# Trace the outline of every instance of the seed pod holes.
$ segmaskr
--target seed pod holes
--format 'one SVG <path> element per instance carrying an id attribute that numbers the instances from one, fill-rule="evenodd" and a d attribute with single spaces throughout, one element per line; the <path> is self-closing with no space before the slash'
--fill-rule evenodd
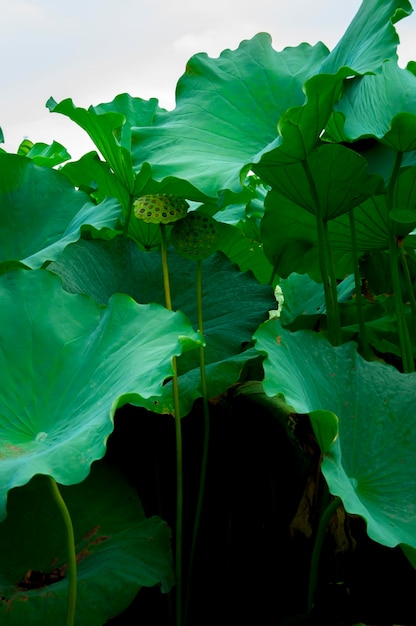
<path id="1" fill-rule="evenodd" d="M 179 198 L 170 194 L 149 194 L 140 197 L 134 201 L 133 208 L 136 218 L 149 223 L 160 224 L 158 223 L 167 224 L 172 223 L 182 218 L 186 215 L 189 205 L 183 198 Z"/>
<path id="2" fill-rule="evenodd" d="M 212 217 L 196 212 L 191 212 L 181 220 L 175 223 L 172 229 L 171 236 L 171 240 L 178 253 L 187 259 L 200 260 L 207 258 L 215 251 L 218 236 L 217 227 L 217 222 Z"/>

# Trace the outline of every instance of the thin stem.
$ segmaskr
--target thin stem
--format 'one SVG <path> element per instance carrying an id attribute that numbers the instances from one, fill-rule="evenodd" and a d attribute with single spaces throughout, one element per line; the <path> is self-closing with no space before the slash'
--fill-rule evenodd
<path id="1" fill-rule="evenodd" d="M 408 291 L 411 310 L 412 316 L 412 329 L 413 341 L 416 342 L 416 300 L 411 277 L 407 261 L 407 254 L 402 247 L 399 247 L 399 251 L 406 283 L 407 291 Z"/>
<path id="2" fill-rule="evenodd" d="M 336 276 L 334 267 L 334 263 L 328 228 L 328 221 L 323 219 L 323 227 L 325 251 L 326 251 L 327 265 L 330 289 L 331 303 L 331 310 L 332 322 L 334 337 L 334 345 L 341 345 L 342 341 L 341 323 L 338 299 L 338 294 Z"/>
<path id="3" fill-rule="evenodd" d="M 390 212 L 394 207 L 394 194 L 398 177 L 400 172 L 400 169 L 403 157 L 403 152 L 397 152 L 396 156 L 390 176 L 388 184 L 387 193 L 387 205 Z"/>
<path id="4" fill-rule="evenodd" d="M 204 498 L 207 469 L 210 434 L 210 417 L 208 399 L 207 380 L 205 366 L 205 347 L 201 346 L 199 350 L 200 362 L 200 372 L 204 418 L 204 435 L 199 488 L 197 505 L 194 524 L 189 565 L 184 624 L 186 624 L 188 612 L 191 580 L 201 516 Z M 197 260 L 197 276 L 196 280 L 197 290 L 197 305 L 198 327 L 199 333 L 203 336 L 202 288 L 202 260 Z"/>
<path id="5" fill-rule="evenodd" d="M 176 520 L 175 563 L 176 585 L 176 626 L 181 626 L 182 622 L 182 562 L 183 518 L 183 469 L 182 436 L 179 395 L 179 388 L 177 372 L 177 361 L 175 355 L 172 359 L 173 374 L 172 383 L 174 408 L 176 451 Z M 160 224 L 161 238 L 161 251 L 163 278 L 166 307 L 168 310 L 172 310 L 167 253 L 167 245 L 165 228 L 165 224 Z"/>
<path id="6" fill-rule="evenodd" d="M 314 201 L 318 241 L 319 261 L 324 290 L 327 316 L 328 329 L 330 341 L 334 345 L 340 345 L 342 341 L 340 318 L 336 281 L 333 269 L 333 265 L 329 239 L 327 221 L 323 219 L 321 204 L 312 173 L 306 159 L 302 163 L 304 171 L 308 180 L 311 194 Z"/>
<path id="7" fill-rule="evenodd" d="M 168 266 L 167 251 L 167 245 L 165 225 L 161 223 L 160 225 L 161 239 L 161 254 L 162 264 L 163 280 L 165 297 L 166 307 L 168 310 L 172 310 L 172 305 L 170 289 L 169 272 Z"/>
<path id="8" fill-rule="evenodd" d="M 320 519 L 314 545 L 311 558 L 308 595 L 308 602 L 307 609 L 309 616 L 313 608 L 314 598 L 317 586 L 319 570 L 319 565 L 322 548 L 329 522 L 332 516 L 341 503 L 341 499 L 337 496 L 325 509 Z"/>
<path id="9" fill-rule="evenodd" d="M 367 361 L 371 359 L 371 353 L 369 345 L 365 321 L 362 297 L 361 288 L 361 279 L 358 254 L 356 229 L 355 222 L 354 207 L 349 213 L 350 228 L 352 247 L 352 252 L 354 272 L 356 299 L 356 307 L 361 343 L 364 357 Z"/>
<path id="10" fill-rule="evenodd" d="M 59 510 L 65 525 L 66 530 L 68 569 L 68 598 L 66 622 L 66 626 L 74 626 L 75 615 L 77 588 L 77 571 L 76 554 L 74 534 L 72 522 L 68 509 L 60 492 L 57 484 L 53 477 L 47 476 L 53 498 Z"/>
<path id="11" fill-rule="evenodd" d="M 400 346 L 403 366 L 403 371 L 407 373 L 415 371 L 414 359 L 409 332 L 406 320 L 402 296 L 398 260 L 399 262 L 399 250 L 395 236 L 392 232 L 389 237 L 389 246 L 390 268 L 393 286 L 393 295 L 396 313 Z"/>
<path id="12" fill-rule="evenodd" d="M 399 261 L 400 251 L 397 240 L 390 221 L 389 246 L 390 269 L 393 286 L 393 295 L 396 313 L 400 346 L 404 373 L 415 371 L 415 365 L 409 332 L 405 316 L 399 270 Z M 398 152 L 393 167 L 388 184 L 387 199 L 387 205 L 389 213 L 394 207 L 394 201 L 397 182 L 399 175 L 403 156 L 403 152 Z"/>
<path id="13" fill-rule="evenodd" d="M 182 556 L 183 522 L 183 489 L 182 436 L 181 422 L 179 404 L 179 391 L 177 371 L 176 357 L 173 357 L 172 362 L 174 373 L 172 381 L 173 388 L 175 429 L 176 449 L 176 475 L 177 479 L 176 522 L 176 545 L 175 549 L 176 575 L 176 626 L 182 625 Z"/>

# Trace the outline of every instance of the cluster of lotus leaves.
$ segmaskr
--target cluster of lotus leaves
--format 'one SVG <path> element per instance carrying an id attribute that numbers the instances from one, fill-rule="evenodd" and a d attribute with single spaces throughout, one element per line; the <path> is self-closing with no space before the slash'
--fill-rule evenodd
<path id="1" fill-rule="evenodd" d="M 116 473 L 109 477 L 103 459 L 116 409 L 126 403 L 171 413 L 172 357 L 178 357 L 182 414 L 186 414 L 200 393 L 197 349 L 204 341 L 195 329 L 194 267 L 170 251 L 176 312 L 166 310 L 161 299 L 159 255 L 149 252 L 160 244 L 158 225 L 139 222 L 131 214 L 131 198 L 152 194 L 172 194 L 211 207 L 225 205 L 217 214 L 218 252 L 204 261 L 207 370 L 211 397 L 235 382 L 247 359 L 264 356 L 264 390 L 271 396 L 281 392 L 297 413 L 309 413 L 324 455 L 322 469 L 331 493 L 340 496 L 347 511 L 365 518 L 370 537 L 387 546 L 400 545 L 416 565 L 415 464 L 414 374 L 403 374 L 382 363 L 364 361 L 351 341 L 335 348 L 322 336 L 308 331 L 291 332 L 275 319 L 258 323 L 275 304 L 268 285 L 273 269 L 286 280 L 286 293 L 298 296 L 293 272 L 319 278 L 315 210 L 301 161 L 307 164 L 334 247 L 334 266 L 338 279 L 352 273 L 351 244 L 346 225 L 349 211 L 359 211 L 358 252 L 386 249 L 388 229 L 384 186 L 396 152 L 406 152 L 394 199 L 403 209 L 389 217 L 406 236 L 416 226 L 414 179 L 416 136 L 414 63 L 403 69 L 397 65 L 397 34 L 393 24 L 413 10 L 407 0 L 366 0 L 332 52 L 322 43 L 275 50 L 268 35 L 260 34 L 213 59 L 202 53 L 193 57 L 178 84 L 176 108 L 165 112 L 154 99 L 146 101 L 122 93 L 111 102 L 82 110 L 68 100 L 46 103 L 51 112 L 65 114 L 88 133 L 98 149 L 56 170 L 69 157 L 61 145 L 27 147 L 25 155 L 0 154 L 0 521 L 2 552 L 0 615 L 10 624 L 49 622 L 46 615 L 64 615 L 65 580 L 33 590 L 24 585 L 28 571 L 66 570 L 60 529 L 49 525 L 51 517 L 45 475 L 54 478 L 61 486 L 74 521 L 79 562 L 79 623 L 101 624 L 127 606 L 141 585 L 160 583 L 165 591 L 173 584 L 168 530 L 159 519 L 145 520 L 138 501 Z M 240 184 L 250 169 L 269 185 L 262 222 L 263 247 L 234 227 L 238 219 L 231 205 L 247 204 L 247 189 Z M 366 155 L 374 171 L 367 170 L 364 157 L 341 145 L 364 137 L 376 140 L 377 149 Z M 300 304 L 286 301 L 286 311 L 295 316 Z M 351 295 L 351 284 L 344 283 L 339 293 Z M 315 291 L 309 305 L 317 310 Z M 256 346 L 242 351 L 254 337 Z M 329 142 L 319 141 L 323 128 Z"/>

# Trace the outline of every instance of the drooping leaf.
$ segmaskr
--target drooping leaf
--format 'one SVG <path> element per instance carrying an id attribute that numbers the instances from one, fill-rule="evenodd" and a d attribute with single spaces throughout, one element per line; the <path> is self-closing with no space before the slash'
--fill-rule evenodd
<path id="1" fill-rule="evenodd" d="M 329 411 L 337 416 L 339 426 L 338 435 L 334 439 L 332 422 L 318 424 L 324 430 L 330 427 L 333 441 L 323 456 L 322 469 L 331 493 L 341 497 L 347 512 L 359 515 L 365 519 L 369 536 L 384 545 L 392 547 L 403 543 L 416 549 L 416 517 L 415 513 L 416 463 L 413 444 L 416 434 L 416 424 L 414 418 L 414 393 L 416 382 L 416 374 L 402 374 L 393 367 L 376 362 L 368 362 L 358 355 L 356 345 L 351 342 L 335 348 L 320 335 L 309 331 L 288 332 L 273 320 L 260 326 L 255 335 L 257 349 L 267 355 L 263 365 L 265 373 L 264 388 L 268 396 L 283 393 L 287 402 L 298 412 Z M 324 435 L 326 442 L 330 436 L 327 431 Z"/>
<path id="2" fill-rule="evenodd" d="M 26 156 L 31 159 L 38 165 L 53 167 L 62 163 L 70 159 L 71 158 L 65 147 L 54 141 L 50 145 L 40 142 L 35 144 L 26 138 L 19 146 L 17 154 L 24 156 Z"/>
<path id="3" fill-rule="evenodd" d="M 60 488 L 73 523 L 77 556 L 78 587 L 75 625 L 92 624 L 99 626 L 118 614 L 128 606 L 142 586 L 161 585 L 163 591 L 167 591 L 173 584 L 172 560 L 170 546 L 170 530 L 160 518 L 154 517 L 147 519 L 136 493 L 116 470 L 101 462 L 93 466 L 91 474 L 79 485 Z M 0 570 L 0 620 L 10 626 L 65 623 L 68 586 L 65 528 L 52 499 L 46 477 L 37 475 L 26 486 L 11 490 L 9 495 L 7 519 L 0 524 L 0 539 L 2 547 L 2 558 Z"/>
<path id="4" fill-rule="evenodd" d="M 20 261 L 31 268 L 40 268 L 45 261 L 55 260 L 66 246 L 80 238 L 82 229 L 89 227 L 96 229 L 115 227 L 120 214 L 120 207 L 115 199 L 107 199 L 97 206 L 89 201 L 88 196 L 74 188 L 65 176 L 58 171 L 37 165 L 26 157 L 0 153 L 0 261 Z"/>
<path id="5" fill-rule="evenodd" d="M 64 114 L 86 131 L 110 167 L 131 194 L 134 187 L 134 175 L 131 157 L 131 125 L 152 124 L 155 113 L 159 110 L 157 99 L 146 101 L 139 98 L 133 98 L 127 94 L 120 94 L 110 103 L 104 103 L 97 106 L 91 106 L 88 110 L 75 106 L 70 98 L 58 103 L 51 97 L 46 104 L 50 111 Z"/>
<path id="6" fill-rule="evenodd" d="M 62 289 L 60 278 L 44 270 L 16 270 L 0 276 L 0 519 L 4 519 L 7 494 L 11 488 L 25 484 L 36 474 L 49 474 L 60 484 L 69 485 L 82 481 L 88 474 L 91 462 L 104 456 L 106 441 L 113 428 L 113 417 L 116 407 L 126 402 L 126 393 L 139 404 L 147 398 L 161 394 L 163 380 L 172 375 L 171 357 L 199 345 L 198 336 L 182 313 L 173 313 L 156 304 L 139 305 L 126 295 L 116 294 L 110 299 L 108 306 L 102 306 L 86 296 L 70 294 Z"/>
<path id="7" fill-rule="evenodd" d="M 333 73 L 341 67 L 351 68 L 359 74 L 378 71 L 385 60 L 390 59 L 397 59 L 397 47 L 400 39 L 393 25 L 413 12 L 411 3 L 407 0 L 363 0 L 359 9 L 341 39 L 324 62 L 321 68 L 322 72 Z"/>
<path id="8" fill-rule="evenodd" d="M 380 72 L 374 75 L 366 75 L 357 80 L 347 81 L 345 87 L 342 99 L 335 106 L 334 115 L 328 126 L 328 131 L 332 138 L 338 141 L 354 141 L 361 137 L 368 137 L 372 136 L 381 140 L 385 145 L 398 151 L 411 151 L 416 149 L 416 116 L 414 112 L 416 103 L 416 76 L 411 72 L 398 66 L 396 61 L 391 60 L 383 64 Z"/>

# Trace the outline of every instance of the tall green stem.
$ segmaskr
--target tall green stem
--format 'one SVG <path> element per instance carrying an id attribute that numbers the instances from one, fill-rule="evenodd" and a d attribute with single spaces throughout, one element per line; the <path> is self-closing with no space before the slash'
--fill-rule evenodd
<path id="1" fill-rule="evenodd" d="M 311 558 L 308 595 L 308 604 L 307 606 L 308 614 L 310 614 L 313 608 L 314 598 L 317 586 L 319 570 L 319 564 L 324 540 L 329 522 L 332 516 L 341 503 L 341 499 L 337 496 L 327 507 L 324 511 L 320 519 Z"/>
<path id="2" fill-rule="evenodd" d="M 68 570 L 68 599 L 66 621 L 66 626 L 74 626 L 75 615 L 77 588 L 77 571 L 76 554 L 74 534 L 72 522 L 68 509 L 60 492 L 57 484 L 53 477 L 47 476 L 53 498 L 59 510 L 65 525 L 66 531 Z"/>
<path id="3" fill-rule="evenodd" d="M 405 251 L 400 246 L 399 251 L 401 258 L 402 266 L 405 278 L 407 290 L 408 291 L 411 310 L 412 320 L 412 335 L 411 339 L 416 345 L 416 300 L 411 277 L 407 261 L 407 256 Z"/>
<path id="4" fill-rule="evenodd" d="M 365 321 L 361 289 L 361 277 L 360 273 L 356 231 L 354 209 L 352 209 L 349 213 L 350 228 L 351 236 L 354 272 L 356 299 L 356 307 L 361 343 L 364 357 L 367 361 L 371 359 L 371 352 L 369 346 Z"/>
<path id="5" fill-rule="evenodd" d="M 203 504 L 204 498 L 208 459 L 210 432 L 210 417 L 208 399 L 207 380 L 205 366 L 205 347 L 201 346 L 199 350 L 200 362 L 200 374 L 203 405 L 204 421 L 204 435 L 199 488 L 197 505 L 194 524 L 188 574 L 185 615 L 184 624 L 187 623 L 188 606 L 190 593 L 189 592 L 191 583 L 193 566 Z M 197 260 L 197 276 L 196 280 L 197 290 L 197 307 L 198 329 L 202 337 L 204 332 L 203 325 L 202 296 L 202 260 Z"/>
<path id="6" fill-rule="evenodd" d="M 394 200 L 397 180 L 400 172 L 400 169 L 403 157 L 403 152 L 397 152 L 396 156 L 390 176 L 387 189 L 387 203 L 389 212 L 394 206 Z"/>
<path id="7" fill-rule="evenodd" d="M 392 232 L 389 237 L 389 246 L 390 268 L 393 286 L 393 293 L 398 329 L 399 338 L 403 367 L 403 371 L 407 373 L 415 371 L 413 352 L 408 328 L 406 320 L 401 290 L 399 267 L 399 250 L 396 238 Z"/>
<path id="8" fill-rule="evenodd" d="M 328 225 L 322 214 L 322 208 L 312 173 L 306 159 L 302 163 L 309 184 L 311 195 L 314 201 L 318 241 L 319 262 L 325 297 L 329 337 L 332 345 L 340 345 L 342 342 L 341 328 L 336 279 L 333 266 L 332 256 L 328 232 Z"/>
<path id="9" fill-rule="evenodd" d="M 399 339 L 404 372 L 411 372 L 415 371 L 415 366 L 411 341 L 405 315 L 401 286 L 399 268 L 400 249 L 391 222 L 389 223 L 389 247 L 390 269 L 393 287 L 393 295 L 397 320 Z M 388 186 L 387 201 L 387 205 L 389 213 L 394 207 L 394 201 L 397 182 L 399 176 L 403 153 L 398 151 L 393 167 Z"/>
<path id="10" fill-rule="evenodd" d="M 183 500 L 183 475 L 182 452 L 182 435 L 179 396 L 179 389 L 177 371 L 177 364 L 176 357 L 172 357 L 172 361 L 173 373 L 172 384 L 174 407 L 175 430 L 176 446 L 176 479 L 177 484 L 176 503 L 175 563 L 176 583 L 176 626 L 181 626 L 182 622 L 182 554 Z M 167 253 L 167 247 L 165 225 L 160 223 L 161 237 L 161 251 L 163 278 L 166 307 L 168 310 L 172 310 Z"/>

